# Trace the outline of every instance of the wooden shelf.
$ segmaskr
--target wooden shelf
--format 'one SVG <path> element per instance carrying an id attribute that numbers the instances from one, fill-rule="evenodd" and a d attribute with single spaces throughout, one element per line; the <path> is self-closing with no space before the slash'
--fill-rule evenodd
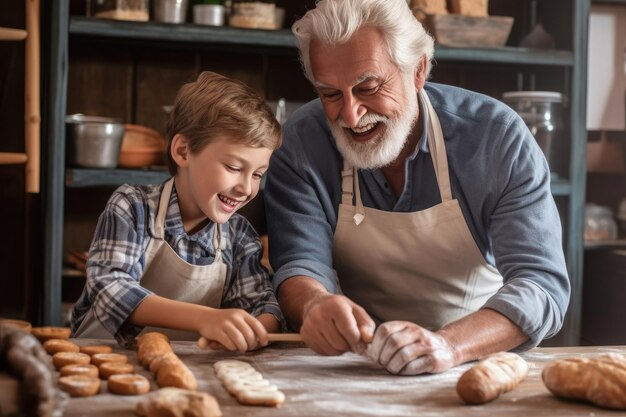
<path id="1" fill-rule="evenodd" d="M 27 162 L 28 156 L 24 153 L 18 153 L 0 152 L 0 165 L 6 165 L 23 164 Z"/>
<path id="2" fill-rule="evenodd" d="M 27 32 L 26 30 L 10 28 L 0 27 L 0 41 L 16 41 L 23 40 L 27 38 Z"/>
<path id="3" fill-rule="evenodd" d="M 626 249 L 626 238 L 621 239 L 611 240 L 587 241 L 584 242 L 584 250 L 607 250 Z"/>
<path id="4" fill-rule="evenodd" d="M 290 30 L 284 29 L 274 31 L 241 29 L 228 27 L 217 27 L 189 24 L 169 24 L 153 22 L 133 22 L 75 16 L 70 19 L 69 33 L 73 35 L 99 37 L 124 41 L 159 41 L 158 47 L 165 47 L 164 42 L 183 43 L 226 48 L 234 46 L 253 47 L 252 52 L 265 53 L 269 49 L 296 54 L 296 42 Z M 540 65 L 573 66 L 573 55 L 571 51 L 559 50 L 537 50 L 525 48 L 506 47 L 500 48 L 455 48 L 437 45 L 435 49 L 435 59 L 471 62 L 483 62 L 528 65 Z"/>
<path id="5" fill-rule="evenodd" d="M 622 5 L 626 6 L 626 0 L 591 0 L 592 4 L 603 5 Z"/>
<path id="6" fill-rule="evenodd" d="M 141 169 L 76 169 L 72 168 L 66 170 L 65 182 L 67 187 L 76 188 L 98 186 L 118 186 L 124 184 L 158 184 L 170 177 L 169 171 L 165 169 Z"/>

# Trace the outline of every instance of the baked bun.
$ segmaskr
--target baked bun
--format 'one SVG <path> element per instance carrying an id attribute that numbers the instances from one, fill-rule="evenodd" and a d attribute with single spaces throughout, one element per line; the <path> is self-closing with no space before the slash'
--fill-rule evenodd
<path id="1" fill-rule="evenodd" d="M 96 377 L 100 376 L 99 375 L 99 371 L 97 367 L 93 365 L 89 364 L 72 364 L 61 367 L 59 371 L 61 376 L 80 375 Z"/>
<path id="2" fill-rule="evenodd" d="M 206 393 L 204 393 L 169 387 L 170 388 L 162 388 L 145 396 L 137 405 L 135 409 L 135 413 L 142 417 L 184 416 L 185 417 L 221 417 L 222 415 L 219 405 L 214 397 Z"/>
<path id="3" fill-rule="evenodd" d="M 99 368 L 100 375 L 102 379 L 109 379 L 112 375 L 121 374 L 133 374 L 135 370 L 133 365 L 129 363 L 111 362 L 105 362 L 100 365 Z"/>
<path id="4" fill-rule="evenodd" d="M 150 383 L 144 376 L 137 374 L 117 374 L 109 377 L 107 381 L 108 391 L 115 394 L 124 395 L 140 395 L 149 392 L 150 388 Z"/>
<path id="5" fill-rule="evenodd" d="M 52 358 L 54 366 L 58 370 L 64 366 L 74 364 L 89 364 L 91 358 L 87 355 L 83 353 L 77 352 L 59 352 L 54 354 Z"/>
<path id="6" fill-rule="evenodd" d="M 31 330 L 31 334 L 35 336 L 42 343 L 48 340 L 53 339 L 68 339 L 71 334 L 71 329 L 67 327 L 33 327 Z"/>
<path id="7" fill-rule="evenodd" d="M 100 381 L 97 377 L 93 377 L 81 375 L 73 375 L 69 376 L 59 377 L 58 384 L 61 389 L 66 392 L 72 397 L 83 397 L 92 396 L 98 393 L 100 389 Z"/>
<path id="8" fill-rule="evenodd" d="M 52 355 L 59 352 L 79 352 L 80 349 L 78 345 L 68 340 L 64 339 L 48 339 L 43 344 L 44 351 L 45 349 L 47 353 Z"/>
<path id="9" fill-rule="evenodd" d="M 126 363 L 128 362 L 128 358 L 126 355 L 114 353 L 98 353 L 91 356 L 91 363 L 97 366 L 107 362 Z"/>

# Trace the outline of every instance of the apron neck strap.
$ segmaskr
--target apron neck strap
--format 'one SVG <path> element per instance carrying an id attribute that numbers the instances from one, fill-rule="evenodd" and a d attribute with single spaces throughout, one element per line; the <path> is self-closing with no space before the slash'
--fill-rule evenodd
<path id="1" fill-rule="evenodd" d="M 225 248 L 225 241 L 222 237 L 221 224 L 215 223 L 214 233 L 213 238 L 213 246 L 215 250 L 215 258 L 214 262 L 221 262 L 222 258 L 222 252 Z"/>
<path id="2" fill-rule="evenodd" d="M 418 94 L 423 104 L 422 108 L 425 112 L 427 117 L 427 123 L 428 133 L 427 138 L 439 189 L 442 202 L 444 202 L 452 200 L 451 187 L 450 183 L 447 156 L 444 139 L 439 119 L 423 87 Z"/>
<path id="3" fill-rule="evenodd" d="M 164 239 L 165 218 L 166 216 L 170 198 L 174 183 L 174 179 L 173 177 L 166 182 L 162 191 L 160 198 L 156 216 L 154 224 L 154 233 L 156 238 L 160 239 Z"/>

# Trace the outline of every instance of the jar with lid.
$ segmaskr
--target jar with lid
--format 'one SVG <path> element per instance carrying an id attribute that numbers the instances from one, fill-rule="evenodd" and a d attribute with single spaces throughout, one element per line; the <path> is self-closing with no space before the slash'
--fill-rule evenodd
<path id="1" fill-rule="evenodd" d="M 143 21 L 149 21 L 149 8 L 148 4 L 149 0 L 87 0 L 87 15 L 100 18 L 106 18 L 120 20 Z"/>
<path id="2" fill-rule="evenodd" d="M 235 27 L 257 29 L 265 29 L 274 30 L 279 28 L 278 18 L 276 5 L 274 1 L 264 1 L 236 0 L 232 0 L 232 7 L 229 19 L 229 25 Z"/>
<path id="3" fill-rule="evenodd" d="M 592 241 L 613 240 L 617 239 L 617 225 L 614 219 L 612 210 L 608 207 L 597 205 L 593 203 L 590 203 L 585 206 L 585 218 L 584 239 L 587 241 Z"/>
<path id="4" fill-rule="evenodd" d="M 547 160 L 552 173 L 557 175 L 565 173 L 565 163 L 567 159 L 561 142 L 558 138 L 561 128 L 562 94 L 558 92 L 544 91 L 516 91 L 514 92 L 505 92 L 502 97 L 504 102 L 517 112 L 523 120 L 539 145 Z"/>

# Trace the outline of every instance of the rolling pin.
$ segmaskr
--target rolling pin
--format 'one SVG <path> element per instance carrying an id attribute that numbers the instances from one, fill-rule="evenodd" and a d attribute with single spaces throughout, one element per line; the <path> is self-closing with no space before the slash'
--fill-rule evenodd
<path id="1" fill-rule="evenodd" d="M 302 336 L 298 333 L 268 333 L 268 341 L 273 342 L 303 342 Z M 208 341 L 205 337 L 200 337 L 197 343 L 200 348 L 206 348 L 208 345 Z"/>

